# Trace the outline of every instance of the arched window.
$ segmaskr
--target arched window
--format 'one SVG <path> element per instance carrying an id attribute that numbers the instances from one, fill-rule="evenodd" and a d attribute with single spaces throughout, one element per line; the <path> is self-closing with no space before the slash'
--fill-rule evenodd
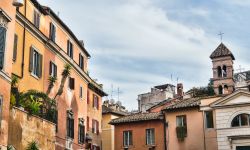
<path id="1" fill-rule="evenodd" d="M 222 77 L 222 70 L 220 66 L 218 66 L 217 69 L 218 77 Z"/>
<path id="2" fill-rule="evenodd" d="M 241 115 L 237 115 L 236 118 L 235 116 L 231 123 L 231 126 L 234 127 L 249 126 L 249 122 L 250 116 L 249 114 L 239 114 Z"/>
<path id="3" fill-rule="evenodd" d="M 223 87 L 220 85 L 218 89 L 219 90 L 219 94 L 223 94 Z"/>
<path id="4" fill-rule="evenodd" d="M 227 68 L 224 64 L 222 70 L 222 75 L 223 77 L 227 77 Z"/>

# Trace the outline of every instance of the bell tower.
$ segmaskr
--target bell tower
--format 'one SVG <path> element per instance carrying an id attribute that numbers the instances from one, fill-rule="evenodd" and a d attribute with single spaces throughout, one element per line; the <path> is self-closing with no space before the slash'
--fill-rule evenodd
<path id="1" fill-rule="evenodd" d="M 214 51 L 210 56 L 213 66 L 212 71 L 213 69 L 213 78 L 212 78 L 214 90 L 217 95 L 224 94 L 231 94 L 234 90 L 234 82 L 233 78 L 234 72 L 233 65 L 235 58 L 229 49 L 222 43 L 221 43 Z"/>

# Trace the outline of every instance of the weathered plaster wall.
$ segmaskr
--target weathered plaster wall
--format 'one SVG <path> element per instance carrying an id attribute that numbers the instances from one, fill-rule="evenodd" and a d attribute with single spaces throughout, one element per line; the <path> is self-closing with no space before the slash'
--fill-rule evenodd
<path id="1" fill-rule="evenodd" d="M 10 110 L 9 127 L 9 134 L 8 143 L 9 145 L 13 145 L 17 150 L 25 150 L 25 147 L 26 149 L 28 143 L 34 140 L 38 142 L 39 148 L 43 150 L 54 150 L 55 148 L 55 124 L 52 123 L 38 117 L 26 114 L 28 113 L 17 108 L 14 108 Z"/>

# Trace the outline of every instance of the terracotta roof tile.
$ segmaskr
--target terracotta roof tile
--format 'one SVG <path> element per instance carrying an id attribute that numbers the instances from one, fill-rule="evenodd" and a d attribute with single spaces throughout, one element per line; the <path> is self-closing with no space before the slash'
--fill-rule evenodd
<path id="1" fill-rule="evenodd" d="M 144 121 L 155 120 L 162 120 L 163 118 L 163 116 L 161 112 L 156 112 L 158 113 L 141 113 L 130 115 L 123 117 L 115 119 L 114 119 L 109 123 L 114 125 L 115 124 L 127 123 L 136 122 Z"/>
<path id="2" fill-rule="evenodd" d="M 235 58 L 231 51 L 222 43 L 221 43 L 210 56 L 211 59 L 218 58 L 218 57 L 231 56 L 234 61 L 235 59 Z"/>
<path id="3" fill-rule="evenodd" d="M 108 108 L 108 107 L 103 105 L 102 108 L 102 114 L 105 114 L 110 113 L 122 116 L 130 115 L 129 114 L 128 112 L 121 111 L 117 111 L 110 108 Z"/>

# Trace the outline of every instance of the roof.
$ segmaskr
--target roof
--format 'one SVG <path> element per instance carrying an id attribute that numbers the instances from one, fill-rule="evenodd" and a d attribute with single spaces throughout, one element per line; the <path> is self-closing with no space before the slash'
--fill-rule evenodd
<path id="1" fill-rule="evenodd" d="M 164 108 L 163 110 L 174 110 L 184 108 L 186 108 L 199 107 L 201 103 L 201 100 L 212 98 L 218 97 L 222 97 L 222 95 L 216 95 L 214 96 L 207 96 L 203 97 L 191 98 L 186 99 L 179 101 L 178 101 L 175 103 L 171 105 Z"/>
<path id="2" fill-rule="evenodd" d="M 170 84 L 166 84 L 162 85 L 154 86 L 154 88 L 161 89 L 165 89 L 169 87 L 176 87 L 174 85 Z"/>
<path id="3" fill-rule="evenodd" d="M 122 111 L 117 111 L 110 108 L 104 105 L 102 105 L 102 114 L 108 114 L 109 113 L 121 116 L 125 116 L 129 114 L 129 113 Z"/>
<path id="4" fill-rule="evenodd" d="M 231 51 L 222 43 L 214 50 L 214 51 L 210 56 L 211 59 L 222 57 L 228 56 L 232 57 L 233 60 L 235 60 L 235 58 Z"/>
<path id="5" fill-rule="evenodd" d="M 143 121 L 158 120 L 163 120 L 163 116 L 161 112 L 156 112 L 158 113 L 140 113 L 134 114 L 119 118 L 115 119 L 113 119 L 110 123 L 110 124 L 115 125 L 115 124 L 130 123 Z"/>
<path id="6" fill-rule="evenodd" d="M 185 99 L 175 103 L 172 105 L 166 107 L 165 110 L 170 110 L 182 108 L 193 107 L 199 106 L 200 104 L 200 98 L 188 98 L 190 99 Z"/>
<path id="7" fill-rule="evenodd" d="M 166 104 L 171 102 L 171 101 L 175 99 L 170 98 L 165 100 L 164 100 L 154 105 L 147 109 L 148 112 L 150 110 L 156 108 L 160 106 L 162 106 Z"/>

